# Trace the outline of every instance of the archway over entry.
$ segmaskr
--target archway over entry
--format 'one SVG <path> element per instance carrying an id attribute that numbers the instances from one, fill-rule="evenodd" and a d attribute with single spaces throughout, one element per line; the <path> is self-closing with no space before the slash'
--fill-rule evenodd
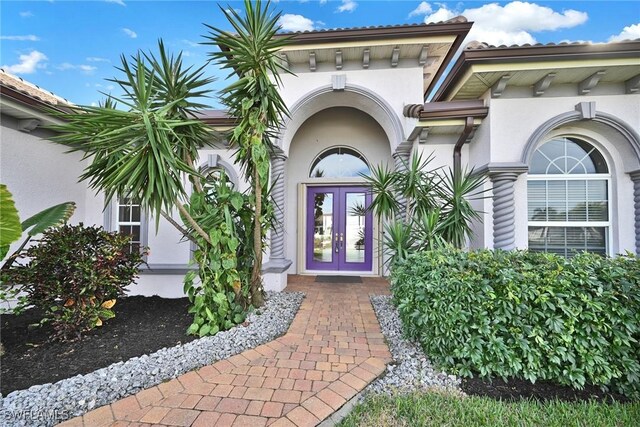
<path id="1" fill-rule="evenodd" d="M 334 90 L 333 86 L 329 85 L 318 88 L 304 95 L 290 107 L 290 116 L 285 121 L 277 141 L 277 146 L 288 156 L 292 140 L 302 124 L 315 114 L 326 109 L 336 107 L 349 107 L 357 109 L 372 117 L 384 131 L 389 142 L 391 153 L 405 138 L 405 133 L 399 117 L 389 104 L 372 90 L 356 85 L 346 84 L 343 90 Z"/>

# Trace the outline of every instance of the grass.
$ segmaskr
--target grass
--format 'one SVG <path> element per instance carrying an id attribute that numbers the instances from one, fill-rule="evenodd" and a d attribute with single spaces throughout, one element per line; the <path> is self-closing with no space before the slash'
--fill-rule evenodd
<path id="1" fill-rule="evenodd" d="M 363 403 L 355 407 L 351 414 L 340 423 L 340 427 L 436 426 L 440 427 L 509 426 L 530 426 L 559 427 L 582 426 L 588 427 L 607 426 L 640 426 L 640 403 L 622 404 L 604 404 L 592 402 L 583 402 L 569 403 L 556 401 L 544 403 L 533 401 L 523 401 L 515 403 L 507 403 L 477 396 L 461 397 L 434 392 L 391 397 L 385 396 L 368 397 Z"/>

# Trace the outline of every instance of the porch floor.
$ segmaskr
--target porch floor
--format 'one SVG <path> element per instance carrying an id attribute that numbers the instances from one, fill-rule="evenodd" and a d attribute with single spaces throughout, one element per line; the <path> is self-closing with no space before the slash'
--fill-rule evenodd
<path id="1" fill-rule="evenodd" d="M 67 426 L 134 426 L 145 425 L 186 426 L 314 426 L 326 419 L 384 372 L 386 364 L 392 360 L 368 296 L 389 293 L 388 282 L 381 278 L 362 278 L 362 284 L 315 283 L 314 276 L 291 276 L 285 291 L 303 291 L 306 296 L 287 333 L 278 339 L 224 360 L 219 361 L 85 414 L 60 425 Z"/>

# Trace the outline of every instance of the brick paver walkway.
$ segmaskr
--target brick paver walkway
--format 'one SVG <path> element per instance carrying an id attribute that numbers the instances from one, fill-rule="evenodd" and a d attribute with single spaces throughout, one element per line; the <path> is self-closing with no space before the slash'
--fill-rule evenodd
<path id="1" fill-rule="evenodd" d="M 375 278 L 363 278 L 363 284 L 337 284 L 315 283 L 313 277 L 290 276 L 287 291 L 304 291 L 307 295 L 288 332 L 281 338 L 235 356 L 187 373 L 177 378 L 146 390 L 63 423 L 64 426 L 129 426 L 150 425 L 181 426 L 314 426 L 331 415 L 382 373 L 391 359 L 368 295 L 389 293 L 386 280 Z"/>

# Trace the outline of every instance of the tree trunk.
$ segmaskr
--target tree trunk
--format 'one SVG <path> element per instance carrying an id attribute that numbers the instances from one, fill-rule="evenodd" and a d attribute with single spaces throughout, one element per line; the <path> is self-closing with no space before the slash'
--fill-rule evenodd
<path id="1" fill-rule="evenodd" d="M 262 186 L 260 182 L 260 178 L 257 165 L 254 165 L 254 171 L 253 169 L 254 179 L 255 207 L 254 226 L 254 262 L 251 279 L 251 294 L 252 304 L 256 307 L 261 307 L 264 303 L 264 299 L 261 276 L 262 258 L 262 230 L 260 217 L 262 212 Z"/>

